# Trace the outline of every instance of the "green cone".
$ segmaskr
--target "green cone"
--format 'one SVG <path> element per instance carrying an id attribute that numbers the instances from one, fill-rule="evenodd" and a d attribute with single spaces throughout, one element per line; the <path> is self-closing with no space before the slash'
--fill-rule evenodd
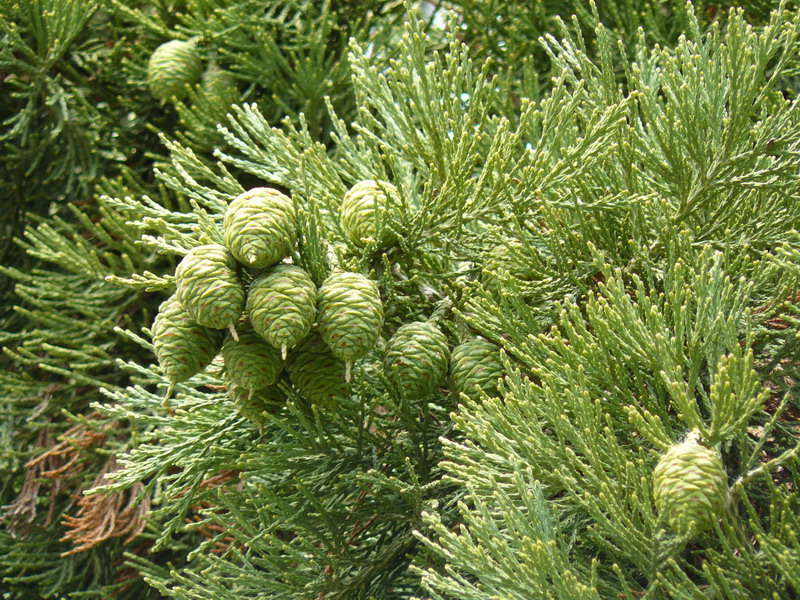
<path id="1" fill-rule="evenodd" d="M 196 51 L 195 43 L 191 41 L 172 40 L 161 45 L 155 50 L 149 59 L 147 73 L 148 85 L 151 92 L 156 99 L 163 101 L 173 98 L 182 99 L 186 94 L 186 86 L 194 84 L 200 79 L 202 71 L 202 63 Z"/>
<path id="2" fill-rule="evenodd" d="M 434 391 L 446 374 L 449 353 L 447 338 L 435 325 L 429 322 L 413 322 L 401 326 L 387 343 L 384 361 L 384 370 L 387 377 L 396 389 L 408 397 L 419 397 L 428 395 Z"/>
<path id="3" fill-rule="evenodd" d="M 277 190 L 269 188 L 254 188 L 238 196 L 229 206 L 223 218 L 223 232 L 225 243 L 235 258 L 241 263 L 249 267 L 264 268 L 275 264 L 288 255 L 297 238 L 296 213 L 292 199 Z"/>
<path id="4" fill-rule="evenodd" d="M 375 240 L 378 235 L 378 222 L 382 225 L 382 239 L 378 240 L 381 245 L 390 244 L 395 240 L 391 230 L 384 228 L 391 211 L 396 218 L 400 201 L 400 197 L 395 186 L 387 182 L 377 182 L 373 180 L 366 180 L 355 184 L 345 195 L 341 207 L 341 224 L 343 229 L 351 242 L 356 245 L 362 247 Z"/>
<path id="5" fill-rule="evenodd" d="M 450 361 L 450 390 L 457 396 L 463 393 L 472 399 L 478 399 L 481 390 L 492 396 L 497 393 L 498 379 L 504 375 L 503 366 L 496 346 L 483 338 L 475 338 L 459 345 L 453 349 Z"/>
<path id="6" fill-rule="evenodd" d="M 216 329 L 228 328 L 237 323 L 243 311 L 245 300 L 245 292 L 236 272 L 236 262 L 224 246 L 213 244 L 193 248 L 182 260 L 176 269 L 175 275 L 177 287 L 177 296 L 192 319 L 199 324 Z"/>
<path id="7" fill-rule="evenodd" d="M 210 103 L 226 111 L 234 103 L 238 102 L 240 98 L 239 91 L 234 78 L 230 73 L 217 67 L 211 67 L 205 71 L 202 77 L 201 84 L 201 89 L 203 94 Z"/>
<path id="8" fill-rule="evenodd" d="M 348 394 L 348 386 L 346 380 L 346 371 L 344 362 L 333 355 L 328 347 L 316 332 L 312 332 L 289 353 L 286 369 L 291 382 L 303 396 L 313 403 L 325 405 Z"/>
<path id="9" fill-rule="evenodd" d="M 256 333 L 276 348 L 280 349 L 285 359 L 287 349 L 293 347 L 309 334 L 316 316 L 317 288 L 308 274 L 302 268 L 292 265 L 277 265 L 268 272 L 261 275 L 255 280 L 250 288 L 246 304 L 246 311 Z"/>
<path id="10" fill-rule="evenodd" d="M 238 332 L 239 341 L 229 338 L 225 343 L 222 350 L 227 377 L 235 384 L 249 390 L 260 390 L 274 384 L 283 368 L 283 363 L 277 349 L 267 343 L 250 327 L 245 326 L 240 328 Z"/>
<path id="11" fill-rule="evenodd" d="M 224 334 L 220 331 L 199 325 L 192 320 L 174 294 L 160 305 L 159 312 L 154 321 L 152 328 L 154 352 L 165 375 L 172 384 L 182 382 L 203 370 L 211 362 L 218 352 Z"/>
<path id="12" fill-rule="evenodd" d="M 286 396 L 276 384 L 268 387 L 254 391 L 237 385 L 232 382 L 228 382 L 228 392 L 238 413 L 256 425 L 263 426 L 266 421 L 263 413 L 275 413 L 286 403 Z"/>
<path id="13" fill-rule="evenodd" d="M 684 442 L 671 448 L 661 459 L 656 466 L 653 475 L 655 505 L 659 512 L 666 520 L 672 529 L 679 533 L 693 535 L 701 532 L 709 527 L 719 518 L 724 504 L 727 491 L 727 477 L 719 450 L 708 448 L 700 443 L 698 430 L 694 430 L 689 434 Z"/>
<path id="14" fill-rule="evenodd" d="M 321 336 L 334 354 L 349 365 L 354 361 L 366 355 L 374 346 L 379 336 L 383 314 L 382 303 L 377 285 L 366 277 L 357 273 L 339 272 L 331 275 L 325 280 L 319 290 L 317 305 L 318 312 L 317 319 Z"/>
<path id="15" fill-rule="evenodd" d="M 499 291 L 503 286 L 504 277 L 498 274 L 504 273 L 511 277 L 522 281 L 529 282 L 535 278 L 537 273 L 526 263 L 522 254 L 526 250 L 520 241 L 512 241 L 507 245 L 501 244 L 493 248 L 485 260 L 482 269 L 482 281 L 486 289 L 492 291 Z"/>

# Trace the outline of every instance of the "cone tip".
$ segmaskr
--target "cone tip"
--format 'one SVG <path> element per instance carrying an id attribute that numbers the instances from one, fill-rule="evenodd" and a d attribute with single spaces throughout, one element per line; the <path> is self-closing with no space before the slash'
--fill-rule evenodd
<path id="1" fill-rule="evenodd" d="M 169 400 L 173 394 L 176 382 L 171 381 L 168 387 L 164 397 L 161 404 L 162 407 L 166 407 Z"/>

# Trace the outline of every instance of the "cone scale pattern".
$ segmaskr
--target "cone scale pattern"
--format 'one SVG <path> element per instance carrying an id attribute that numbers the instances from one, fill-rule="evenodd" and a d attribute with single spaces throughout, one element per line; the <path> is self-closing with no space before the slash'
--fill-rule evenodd
<path id="1" fill-rule="evenodd" d="M 463 393 L 472 399 L 478 399 L 481 390 L 490 396 L 496 395 L 498 380 L 504 373 L 498 350 L 494 344 L 482 338 L 475 338 L 459 345 L 453 349 L 450 362 L 450 390 L 457 396 Z"/>
<path id="2" fill-rule="evenodd" d="M 265 268 L 275 264 L 288 255 L 297 238 L 296 213 L 292 199 L 277 190 L 269 188 L 254 188 L 238 196 L 229 206 L 223 218 L 223 232 L 225 243 L 235 258 L 244 265 L 257 268 Z"/>
<path id="3" fill-rule="evenodd" d="M 727 490 L 727 477 L 719 451 L 702 445 L 699 440 L 699 433 L 695 430 L 689 434 L 684 442 L 671 448 L 661 459 L 655 468 L 653 475 L 655 503 L 659 513 L 676 532 L 691 535 L 701 532 L 711 526 L 719 517 L 723 507 Z"/>
<path id="4" fill-rule="evenodd" d="M 263 426 L 266 421 L 263 413 L 272 413 L 276 412 L 284 405 L 286 400 L 285 395 L 276 384 L 256 391 L 249 390 L 229 381 L 228 386 L 228 392 L 238 413 L 256 425 Z"/>
<path id="5" fill-rule="evenodd" d="M 215 357 L 222 341 L 223 332 L 197 324 L 190 317 L 176 297 L 172 296 L 161 304 L 152 328 L 154 352 L 165 375 L 172 384 L 183 382 L 203 370 Z"/>
<path id="6" fill-rule="evenodd" d="M 253 283 L 249 291 L 245 310 L 256 333 L 273 346 L 280 349 L 284 360 L 288 349 L 293 347 L 308 335 L 316 317 L 317 288 L 308 274 L 299 267 L 291 265 L 278 265 L 268 272 L 258 277 Z"/>
<path id="7" fill-rule="evenodd" d="M 317 332 L 313 332 L 290 352 L 287 362 L 286 369 L 291 382 L 305 398 L 314 403 L 325 405 L 337 399 L 347 395 L 348 389 L 346 378 L 346 370 L 344 362 L 333 354 Z"/>
<path id="8" fill-rule="evenodd" d="M 181 99 L 186 96 L 186 86 L 194 84 L 200 79 L 202 71 L 202 62 L 197 54 L 194 42 L 190 41 L 172 40 L 161 45 L 154 51 L 149 60 L 147 69 L 148 87 L 155 98 L 164 102 L 172 98 Z"/>
<path id="9" fill-rule="evenodd" d="M 376 284 L 361 274 L 348 272 L 337 272 L 328 277 L 319 289 L 317 307 L 317 318 L 320 334 L 335 356 L 349 364 L 366 355 L 374 346 L 379 336 L 383 315 L 383 309 L 379 291 Z"/>
<path id="10" fill-rule="evenodd" d="M 396 213 L 400 202 L 400 198 L 396 188 L 391 183 L 366 180 L 356 184 L 345 194 L 341 208 L 341 225 L 348 238 L 354 245 L 362 247 L 373 241 L 378 237 L 379 221 L 381 225 L 381 239 L 376 241 L 382 245 L 392 243 L 394 236 L 390 230 L 385 228 L 390 211 Z"/>
<path id="11" fill-rule="evenodd" d="M 400 327 L 387 344 L 384 362 L 385 373 L 396 389 L 407 397 L 421 397 L 432 393 L 443 379 L 447 371 L 449 350 L 446 336 L 431 322 L 412 322 Z"/>
<path id="12" fill-rule="evenodd" d="M 195 247 L 186 255 L 176 269 L 177 296 L 190 316 L 199 324 L 216 329 L 232 327 L 239 319 L 244 309 L 245 292 L 236 272 L 236 262 L 224 246 L 213 244 Z"/>
<path id="13" fill-rule="evenodd" d="M 238 386 L 251 390 L 260 390 L 272 385 L 276 382 L 283 368 L 283 363 L 277 349 L 272 346 L 259 337 L 251 327 L 244 327 L 239 330 L 238 340 L 228 339 L 223 347 L 222 352 L 227 376 L 229 380 Z"/>

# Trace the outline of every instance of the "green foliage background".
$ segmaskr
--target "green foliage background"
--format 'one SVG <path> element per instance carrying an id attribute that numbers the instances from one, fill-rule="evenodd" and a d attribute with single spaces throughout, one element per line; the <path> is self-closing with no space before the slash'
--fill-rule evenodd
<path id="1" fill-rule="evenodd" d="M 434 4 L 196 0 L 133 3 L 1 0 L 0 5 L 0 189 L 8 229 L 1 272 L 6 278 L 0 445 L 5 513 L 0 539 L 2 598 L 265 598 L 791 598 L 800 590 L 797 479 L 797 315 L 800 130 L 796 108 L 799 13 L 793 3 L 754 2 L 732 9 L 727 3 L 470 1 Z M 381 347 L 357 364 L 349 398 L 333 408 L 310 405 L 290 387 L 288 405 L 259 428 L 237 414 L 224 388 L 219 363 L 177 388 L 168 408 L 162 404 L 166 383 L 151 353 L 148 327 L 162 298 L 172 290 L 174 264 L 186 250 L 216 236 L 226 206 L 239 192 L 265 183 L 290 191 L 301 211 L 299 263 L 320 283 L 335 262 L 378 280 L 385 296 L 387 338 L 401 324 L 437 315 L 452 345 L 479 335 L 499 345 L 507 373 L 497 397 L 454 398 L 444 386 L 427 399 L 398 396 L 381 372 Z M 651 472 L 660 455 L 694 429 L 722 450 L 731 490 L 715 528 L 689 540 L 670 531 L 653 507 Z M 241 99 L 232 107 L 218 105 L 193 88 L 183 102 L 159 104 L 145 90 L 146 60 L 160 42 L 198 37 L 202 59 L 233 74 Z M 388 249 L 352 247 L 338 224 L 341 197 L 353 183 L 371 178 L 393 181 L 406 208 L 388 223 L 399 241 Z M 150 505 L 146 526 L 133 540 L 113 536 L 75 554 L 64 523 L 88 491 Z M 63 477 L 34 467 L 59 441 L 64 443 L 51 471 L 75 457 Z"/>

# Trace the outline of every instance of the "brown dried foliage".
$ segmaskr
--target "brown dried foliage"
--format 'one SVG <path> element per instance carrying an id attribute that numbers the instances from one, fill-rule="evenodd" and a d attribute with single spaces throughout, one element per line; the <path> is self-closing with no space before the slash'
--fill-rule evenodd
<path id="1" fill-rule="evenodd" d="M 49 487 L 49 510 L 42 527 L 48 527 L 53 518 L 58 496 L 72 488 L 71 500 L 77 504 L 77 513 L 73 516 L 66 514 L 61 521 L 68 531 L 60 541 L 72 541 L 74 548 L 61 554 L 66 556 L 87 550 L 110 538 L 127 536 L 123 543 L 129 543 L 139 535 L 145 526 L 145 517 L 150 507 L 149 495 L 135 507 L 132 502 L 144 487 L 139 483 L 129 490 L 106 495 L 83 496 L 81 486 L 87 465 L 94 458 L 86 454 L 88 450 L 103 447 L 111 430 L 116 427 L 116 423 L 105 424 L 99 428 L 92 428 L 80 422 L 65 432 L 58 443 L 45 430 L 37 441 L 37 446 L 45 450 L 40 455 L 26 463 L 26 473 L 22 488 L 17 498 L 9 507 L 1 519 L 8 521 L 9 530 L 14 533 L 30 525 L 36 517 L 37 499 L 46 491 L 41 488 Z M 91 488 L 107 483 L 107 476 L 120 468 L 112 457 L 103 466 L 95 478 Z M 86 419 L 90 421 L 99 418 L 99 413 L 90 413 Z M 73 506 L 68 504 L 65 513 Z"/>
<path id="2" fill-rule="evenodd" d="M 93 430 L 82 423 L 74 426 L 64 433 L 59 443 L 55 443 L 47 431 L 43 432 L 37 441 L 37 447 L 49 449 L 25 464 L 27 470 L 21 491 L 15 501 L 9 507 L 3 517 L 9 524 L 9 529 L 14 532 L 32 523 L 36 515 L 36 504 L 42 487 L 49 486 L 50 507 L 43 526 L 48 526 L 52 520 L 58 495 L 68 486 L 68 482 L 80 476 L 84 472 L 85 450 L 94 447 L 100 447 L 106 442 L 108 426 L 102 431 Z M 97 413 L 92 413 L 89 418 L 97 417 Z"/>
<path id="3" fill-rule="evenodd" d="M 76 516 L 65 515 L 61 523 L 69 530 L 60 541 L 72 541 L 74 548 L 61 554 L 67 556 L 87 550 L 108 539 L 127 536 L 122 543 L 129 544 L 142 532 L 146 524 L 145 518 L 150 508 L 150 497 L 146 494 L 139 504 L 134 505 L 134 501 L 144 488 L 143 484 L 137 483 L 131 489 L 108 494 L 83 495 L 78 500 L 78 510 Z M 107 476 L 120 469 L 114 458 L 110 458 L 95 478 L 92 488 L 108 483 Z"/>
<path id="4" fill-rule="evenodd" d="M 211 551 L 213 554 L 220 555 L 225 554 L 235 542 L 234 536 L 230 534 L 220 537 L 224 533 L 225 528 L 209 521 L 198 513 L 214 508 L 212 504 L 205 500 L 201 500 L 192 507 L 194 514 L 186 518 L 186 524 L 198 524 L 197 531 L 208 540 L 217 538 Z M 236 481 L 240 475 L 240 471 L 228 469 L 221 472 L 203 481 L 200 485 L 200 489 L 213 489 L 222 487 L 235 481 L 235 488 L 240 492 L 243 488 L 243 480 Z M 238 548 L 244 552 L 244 547 L 239 543 Z"/>

